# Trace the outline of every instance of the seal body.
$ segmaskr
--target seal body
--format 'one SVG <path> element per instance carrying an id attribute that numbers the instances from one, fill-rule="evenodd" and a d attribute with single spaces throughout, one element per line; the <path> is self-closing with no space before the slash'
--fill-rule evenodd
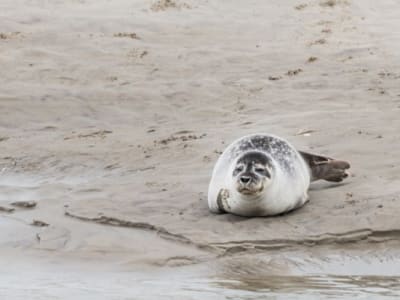
<path id="1" fill-rule="evenodd" d="M 267 134 L 254 134 L 240 138 L 228 146 L 218 159 L 213 171 L 208 193 L 208 205 L 210 210 L 215 213 L 221 213 L 225 212 L 243 216 L 269 216 L 284 213 L 304 205 L 308 199 L 308 189 L 310 184 L 311 174 L 310 168 L 299 152 L 285 140 L 276 136 Z"/>

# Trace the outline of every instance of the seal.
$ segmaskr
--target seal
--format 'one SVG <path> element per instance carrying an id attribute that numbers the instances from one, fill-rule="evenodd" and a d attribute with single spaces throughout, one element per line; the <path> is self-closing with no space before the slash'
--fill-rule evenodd
<path id="1" fill-rule="evenodd" d="M 338 183 L 348 176 L 347 169 L 351 168 L 348 162 L 296 150 L 289 142 L 277 136 L 268 134 L 253 134 L 238 139 L 228 146 L 219 158 L 214 168 L 208 191 L 208 205 L 210 210 L 215 213 L 229 213 L 237 215 L 250 217 L 255 216 L 271 216 L 288 212 L 304 205 L 308 200 L 308 190 L 311 182 L 321 179 Z"/>

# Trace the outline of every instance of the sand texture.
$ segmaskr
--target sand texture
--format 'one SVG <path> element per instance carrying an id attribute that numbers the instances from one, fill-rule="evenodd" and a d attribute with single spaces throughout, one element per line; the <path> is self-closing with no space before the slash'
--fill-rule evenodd
<path id="1" fill-rule="evenodd" d="M 184 265 L 223 265 L 227 258 L 273 253 L 280 251 L 313 247 L 340 247 L 345 244 L 361 244 L 366 248 L 398 239 L 400 235 L 400 39 L 398 11 L 399 5 L 396 1 L 230 1 L 184 0 L 136 1 L 76 0 L 70 1 L 2 0 L 0 4 L 0 225 L 0 256 L 8 258 L 9 263 L 22 257 L 26 260 L 63 263 L 67 261 L 106 262 L 125 270 L 178 267 Z M 213 215 L 208 211 L 206 195 L 212 168 L 220 153 L 233 140 L 243 135 L 258 132 L 272 133 L 284 137 L 299 149 L 350 161 L 352 175 L 341 184 L 319 182 L 312 185 L 310 192 L 311 201 L 302 208 L 287 215 L 270 218 L 243 218 L 230 215 Z"/>

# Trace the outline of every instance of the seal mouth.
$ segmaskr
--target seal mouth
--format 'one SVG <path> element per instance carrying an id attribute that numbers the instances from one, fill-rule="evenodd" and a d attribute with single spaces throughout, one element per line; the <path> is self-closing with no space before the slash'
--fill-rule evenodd
<path id="1" fill-rule="evenodd" d="M 254 194 L 256 192 L 254 191 L 249 189 L 243 188 L 244 189 L 240 189 L 239 192 L 246 195 Z"/>
<path id="2" fill-rule="evenodd" d="M 260 189 L 252 189 L 245 187 L 240 187 L 239 189 L 238 187 L 238 192 L 245 195 L 252 195 L 257 194 L 261 192 L 262 192 L 263 188 L 263 187 L 258 188 Z"/>

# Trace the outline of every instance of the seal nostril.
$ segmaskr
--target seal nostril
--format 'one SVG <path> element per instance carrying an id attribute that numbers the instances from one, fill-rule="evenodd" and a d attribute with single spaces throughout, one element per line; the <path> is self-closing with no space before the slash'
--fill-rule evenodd
<path id="1" fill-rule="evenodd" d="M 245 184 L 249 182 L 250 181 L 250 177 L 246 176 L 241 176 L 240 179 L 241 182 Z"/>

